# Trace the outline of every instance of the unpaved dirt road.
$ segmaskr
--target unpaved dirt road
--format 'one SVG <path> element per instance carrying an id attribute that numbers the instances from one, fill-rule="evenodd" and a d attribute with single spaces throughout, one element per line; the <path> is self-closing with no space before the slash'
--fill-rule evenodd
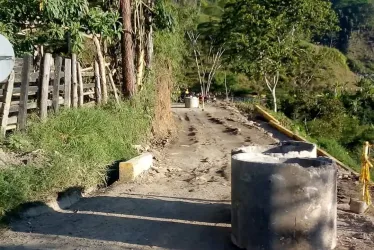
<path id="1" fill-rule="evenodd" d="M 155 168 L 136 182 L 131 184 L 117 184 L 88 198 L 84 198 L 68 210 L 56 211 L 38 217 L 13 222 L 8 231 L 4 232 L 0 239 L 0 249 L 162 249 L 197 250 L 235 250 L 230 241 L 230 153 L 233 148 L 244 145 L 257 145 L 274 143 L 275 141 L 271 136 L 255 128 L 242 116 L 233 110 L 209 107 L 205 112 L 174 107 L 174 112 L 179 124 L 178 137 L 162 150 L 155 152 L 157 162 Z M 374 249 L 374 224 L 370 218 L 339 211 L 339 249 Z"/>

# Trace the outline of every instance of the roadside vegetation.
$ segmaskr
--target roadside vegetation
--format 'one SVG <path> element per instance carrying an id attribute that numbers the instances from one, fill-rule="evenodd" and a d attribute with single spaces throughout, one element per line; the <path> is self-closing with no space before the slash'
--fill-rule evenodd
<path id="1" fill-rule="evenodd" d="M 142 106 L 134 107 L 124 103 L 119 106 L 110 104 L 102 107 L 64 110 L 59 115 L 53 116 L 44 123 L 36 121 L 31 124 L 26 132 L 17 132 L 3 142 L 6 149 L 21 154 L 27 154 L 34 152 L 36 159 L 26 165 L 10 166 L 0 171 L 0 216 L 23 203 L 34 201 L 45 201 L 56 196 L 60 192 L 71 187 L 89 188 L 99 185 L 105 185 L 107 178 L 107 168 L 117 160 L 125 160 L 131 158 L 137 153 L 132 146 L 141 142 L 149 132 L 151 121 L 151 115 L 144 112 Z"/>
<path id="2" fill-rule="evenodd" d="M 152 61 L 147 64 L 140 84 L 136 84 L 136 92 L 130 99 L 125 88 L 120 103 L 115 103 L 113 99 L 106 104 L 75 109 L 63 109 L 57 114 L 51 114 L 45 122 L 41 122 L 37 116 L 33 117 L 29 123 L 26 131 L 18 131 L 10 134 L 0 142 L 4 153 L 11 152 L 22 159 L 13 164 L 0 167 L 0 221 L 7 213 L 15 211 L 21 204 L 37 201 L 46 201 L 56 198 L 58 193 L 75 186 L 84 189 L 99 186 L 105 186 L 108 180 L 108 170 L 116 161 L 127 160 L 139 153 L 133 146 L 164 138 L 169 135 L 174 126 L 170 108 L 171 104 L 170 97 L 173 89 L 184 76 L 180 66 L 188 52 L 187 42 L 184 38 L 185 33 L 193 24 L 197 13 L 195 8 L 187 3 L 172 3 L 168 1 L 151 1 L 154 9 L 152 29 Z M 117 2 L 105 3 L 78 0 L 64 3 L 63 8 L 69 8 L 68 4 L 84 6 L 77 11 L 63 13 L 54 8 L 59 1 L 41 1 L 44 5 L 40 6 L 33 0 L 31 5 L 27 5 L 27 1 L 16 3 L 26 8 L 15 9 L 8 15 L 17 15 L 17 10 L 22 12 L 21 18 L 30 13 L 47 13 L 45 19 L 54 21 L 49 25 L 37 24 L 44 28 L 35 30 L 35 34 L 27 30 L 25 35 L 19 34 L 19 30 L 24 28 L 22 24 L 9 17 L 13 21 L 5 25 L 7 16 L 0 18 L 0 32 L 8 36 L 15 45 L 16 54 L 20 55 L 46 43 L 46 50 L 55 53 L 61 53 L 68 56 L 72 51 L 78 54 L 79 61 L 88 66 L 95 58 L 96 51 L 91 41 L 85 39 L 85 33 L 95 33 L 102 37 L 100 42 L 107 45 L 106 59 L 113 65 L 120 67 L 122 63 L 117 61 L 121 40 L 121 17 L 116 14 Z M 81 14 L 86 6 L 90 8 L 88 15 Z M 116 77 L 118 85 L 122 85 L 120 73 Z M 56 35 L 49 38 L 44 35 L 48 31 Z M 107 30 L 109 25 L 116 26 L 115 30 Z M 1 11 L 5 11 L 6 6 L 2 5 Z M 70 44 L 65 43 L 68 36 Z M 78 30 L 69 30 L 79 26 Z M 133 5 L 134 10 L 140 5 Z M 27 41 L 22 38 L 28 37 Z"/>

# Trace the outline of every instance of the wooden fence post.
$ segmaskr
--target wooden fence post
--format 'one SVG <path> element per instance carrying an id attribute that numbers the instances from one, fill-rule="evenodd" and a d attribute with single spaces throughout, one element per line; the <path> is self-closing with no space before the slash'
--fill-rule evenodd
<path id="1" fill-rule="evenodd" d="M 72 54 L 72 63 L 71 61 L 72 67 L 72 105 L 75 109 L 78 105 L 78 88 L 77 71 L 77 58 L 76 54 Z"/>
<path id="2" fill-rule="evenodd" d="M 13 93 L 13 88 L 14 86 L 15 74 L 13 70 L 12 72 L 7 83 L 6 83 L 4 92 L 3 97 L 3 104 L 1 114 L 2 114 L 1 125 L 1 136 L 5 137 L 7 125 L 8 124 L 9 110 L 10 109 L 11 101 Z"/>
<path id="3" fill-rule="evenodd" d="M 97 104 L 101 104 L 101 97 L 102 99 L 101 93 L 100 76 L 99 65 L 97 61 L 95 60 L 95 90 L 96 102 Z"/>
<path id="4" fill-rule="evenodd" d="M 23 130 L 26 129 L 27 113 L 28 96 L 29 88 L 30 76 L 30 72 L 32 60 L 32 56 L 30 55 L 25 55 L 23 60 L 22 77 L 20 96 L 19 109 L 17 122 L 18 128 L 19 130 Z"/>
<path id="5" fill-rule="evenodd" d="M 65 85 L 64 96 L 64 105 L 66 108 L 70 108 L 71 104 L 71 59 L 65 58 L 65 64 L 64 75 L 65 73 L 64 80 Z"/>
<path id="6" fill-rule="evenodd" d="M 79 107 L 82 107 L 83 106 L 84 98 L 83 100 L 84 95 L 83 84 L 82 69 L 80 63 L 78 63 L 78 78 L 79 88 L 78 95 Z"/>
<path id="7" fill-rule="evenodd" d="M 57 56 L 55 60 L 55 70 L 53 88 L 53 99 L 52 103 L 54 112 L 57 113 L 59 109 L 59 90 L 61 78 L 62 59 L 62 57 L 58 56 Z"/>
<path id="8" fill-rule="evenodd" d="M 40 109 L 40 116 L 41 120 L 45 120 L 47 118 L 48 112 L 48 98 L 49 88 L 50 78 L 51 68 L 52 56 L 49 52 L 44 55 L 43 72 L 43 76 L 41 88 L 41 92 Z"/>

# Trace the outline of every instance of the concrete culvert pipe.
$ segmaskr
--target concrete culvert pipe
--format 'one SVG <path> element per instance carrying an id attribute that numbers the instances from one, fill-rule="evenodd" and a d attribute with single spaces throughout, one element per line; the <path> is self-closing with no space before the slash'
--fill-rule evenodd
<path id="1" fill-rule="evenodd" d="M 317 158 L 317 146 L 314 144 L 305 142 L 295 141 L 285 141 L 276 144 L 260 146 L 244 146 L 233 150 L 232 155 L 243 153 L 259 153 L 275 157 L 279 157 L 294 158 L 298 157 L 303 158 Z"/>
<path id="2" fill-rule="evenodd" d="M 196 97 L 185 97 L 185 108 L 199 108 L 199 99 Z"/>
<path id="3" fill-rule="evenodd" d="M 334 249 L 336 245 L 337 196 L 337 167 L 334 162 L 326 158 L 280 158 L 258 153 L 240 153 L 232 155 L 232 240 L 234 244 L 241 248 L 249 250 L 321 250 Z"/>

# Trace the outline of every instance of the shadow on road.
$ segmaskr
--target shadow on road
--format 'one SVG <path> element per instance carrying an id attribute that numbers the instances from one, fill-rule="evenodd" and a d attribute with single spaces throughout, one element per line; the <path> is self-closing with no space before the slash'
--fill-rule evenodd
<path id="1" fill-rule="evenodd" d="M 152 198 L 116 197 L 101 197 L 85 198 L 66 212 L 53 212 L 34 218 L 17 222 L 12 225 L 13 231 L 46 235 L 54 235 L 104 241 L 118 242 L 146 246 L 144 249 L 148 249 L 148 246 L 155 246 L 167 249 L 180 249 L 184 250 L 197 249 L 215 250 L 224 249 L 235 249 L 230 242 L 230 204 L 220 203 L 176 201 Z"/>

